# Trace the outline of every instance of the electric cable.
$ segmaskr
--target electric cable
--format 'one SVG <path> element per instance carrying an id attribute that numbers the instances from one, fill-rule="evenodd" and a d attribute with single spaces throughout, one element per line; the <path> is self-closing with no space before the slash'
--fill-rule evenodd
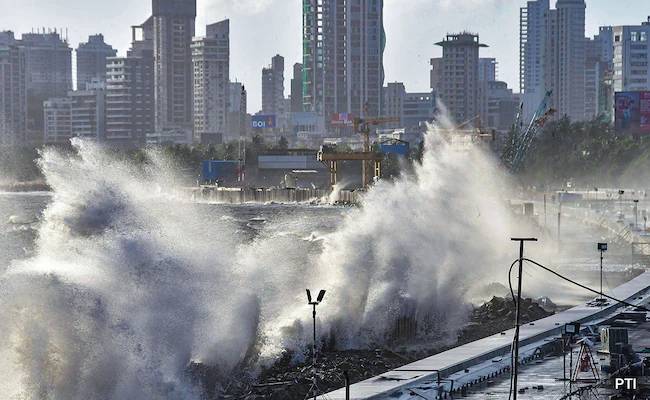
<path id="1" fill-rule="evenodd" d="M 566 277 L 551 269 L 533 260 L 526 258 L 521 259 L 533 264 L 560 278 L 581 288 L 599 295 L 602 295 L 599 291 L 591 288 L 585 285 L 579 283 L 571 279 Z M 616 298 L 603 293 L 602 296 L 607 298 L 613 301 L 626 306 L 634 308 L 641 311 L 650 312 L 650 309 L 644 307 L 639 305 L 635 305 L 625 301 Z"/>

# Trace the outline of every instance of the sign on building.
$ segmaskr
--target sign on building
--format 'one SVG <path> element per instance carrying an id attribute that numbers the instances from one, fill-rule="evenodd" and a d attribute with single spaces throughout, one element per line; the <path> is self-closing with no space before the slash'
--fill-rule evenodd
<path id="1" fill-rule="evenodd" d="M 335 126 L 338 125 L 352 125 L 354 122 L 354 118 L 352 114 L 348 113 L 335 113 L 337 114 L 333 114 L 331 120 L 331 124 Z"/>
<path id="2" fill-rule="evenodd" d="M 256 115 L 252 117 L 252 129 L 272 129 L 277 127 L 276 119 L 276 115 Z"/>
<path id="3" fill-rule="evenodd" d="M 639 91 L 635 92 L 617 92 L 615 95 L 615 123 L 617 132 L 621 133 L 640 134 L 650 134 L 650 92 L 646 91 Z"/>

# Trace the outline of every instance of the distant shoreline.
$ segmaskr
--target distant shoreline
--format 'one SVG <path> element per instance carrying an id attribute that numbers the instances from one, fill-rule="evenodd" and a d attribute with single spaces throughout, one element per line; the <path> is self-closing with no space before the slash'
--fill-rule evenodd
<path id="1" fill-rule="evenodd" d="M 32 182 L 17 182 L 4 184 L 0 184 L 0 192 L 14 192 L 18 193 L 23 192 L 48 192 L 52 190 L 47 183 L 43 181 L 34 181 Z"/>

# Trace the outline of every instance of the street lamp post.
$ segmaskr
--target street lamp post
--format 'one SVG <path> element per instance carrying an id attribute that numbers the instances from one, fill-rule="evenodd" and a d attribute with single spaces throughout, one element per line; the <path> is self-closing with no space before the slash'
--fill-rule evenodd
<path id="1" fill-rule="evenodd" d="M 516 307 L 515 333 L 514 344 L 514 358 L 512 375 L 513 389 L 513 399 L 517 400 L 517 393 L 518 391 L 517 386 L 519 359 L 519 341 L 521 301 L 522 291 L 522 279 L 524 255 L 524 242 L 536 242 L 537 238 L 512 238 L 511 241 L 518 241 L 520 244 L 520 252 L 518 270 L 518 285 Z"/>
<path id="2" fill-rule="evenodd" d="M 619 212 L 624 223 L 624 218 L 623 201 L 623 197 L 625 193 L 625 190 L 619 190 L 618 195 L 619 193 Z"/>
<path id="3" fill-rule="evenodd" d="M 559 202 L 557 218 L 557 236 L 558 248 L 560 251 L 561 247 L 561 227 L 562 207 L 562 198 L 559 194 L 559 199 L 558 197 Z"/>
<path id="4" fill-rule="evenodd" d="M 600 303 L 604 302 L 603 295 L 603 263 L 604 253 L 608 248 L 608 244 L 606 243 L 598 243 L 597 248 L 600 253 Z"/>
<path id="5" fill-rule="evenodd" d="M 638 206 L 639 200 L 637 199 L 634 200 L 635 225 L 634 228 L 635 231 L 638 230 Z"/>
<path id="6" fill-rule="evenodd" d="M 312 306 L 313 332 L 312 359 L 312 384 L 308 398 L 313 392 L 313 399 L 316 400 L 317 398 L 318 392 L 316 364 L 317 359 L 316 352 L 316 308 L 323 300 L 326 291 L 321 289 L 315 301 L 312 300 L 310 289 L 306 289 L 306 292 L 308 301 L 308 305 Z"/>

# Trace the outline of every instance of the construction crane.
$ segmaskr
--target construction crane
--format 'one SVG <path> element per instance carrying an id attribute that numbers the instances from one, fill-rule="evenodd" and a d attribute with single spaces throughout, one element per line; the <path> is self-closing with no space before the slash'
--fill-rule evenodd
<path id="1" fill-rule="evenodd" d="M 363 135 L 363 148 L 362 152 L 343 153 L 330 150 L 327 146 L 322 146 L 318 154 L 318 160 L 327 165 L 330 171 L 330 183 L 332 187 L 337 184 L 338 178 L 338 161 L 362 161 L 362 184 L 363 188 L 367 188 L 372 180 L 368 173 L 373 169 L 370 164 L 374 162 L 374 178 L 379 178 L 381 175 L 381 163 L 384 157 L 381 153 L 372 151 L 370 139 L 371 127 L 394 122 L 400 122 L 400 118 L 386 117 L 374 117 L 372 118 L 355 118 L 353 121 L 354 132 Z"/>
<path id="2" fill-rule="evenodd" d="M 510 150 L 505 156 L 505 160 L 512 172 L 518 172 L 523 166 L 527 156 L 533 145 L 534 140 L 540 130 L 557 111 L 550 106 L 551 103 L 552 91 L 548 90 L 529 123 L 524 127 L 522 120 L 523 116 L 523 103 L 520 108 L 515 125 Z"/>

